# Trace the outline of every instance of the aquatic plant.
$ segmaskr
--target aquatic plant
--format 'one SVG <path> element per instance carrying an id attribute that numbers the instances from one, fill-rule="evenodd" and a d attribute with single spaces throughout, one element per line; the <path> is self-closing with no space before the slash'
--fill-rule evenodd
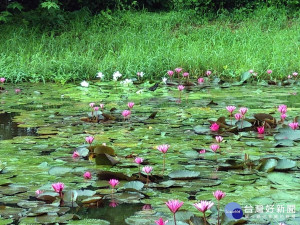
<path id="1" fill-rule="evenodd" d="M 200 85 L 204 83 L 204 78 L 200 77 L 201 78 L 198 78 L 197 82 L 199 83 L 197 84 L 201 84 Z"/>
<path id="2" fill-rule="evenodd" d="M 148 188 L 149 180 L 149 175 L 152 171 L 153 169 L 154 168 L 150 166 L 146 166 L 142 168 L 142 171 L 147 174 L 147 178 L 146 185 Z"/>
<path id="3" fill-rule="evenodd" d="M 220 200 L 224 198 L 226 195 L 226 193 L 222 191 L 218 190 L 214 192 L 213 193 L 214 197 L 218 200 L 218 225 L 220 225 L 220 215 L 219 217 L 220 209 Z"/>
<path id="4" fill-rule="evenodd" d="M 90 84 L 86 81 L 83 81 L 79 84 L 83 87 L 88 87 L 89 85 Z"/>
<path id="5" fill-rule="evenodd" d="M 168 220 L 164 221 L 162 218 L 158 218 L 160 219 L 154 222 L 158 225 L 166 225 L 168 222 Z"/>
<path id="6" fill-rule="evenodd" d="M 212 71 L 211 70 L 207 70 L 206 73 L 207 76 L 209 77 L 212 73 Z"/>
<path id="7" fill-rule="evenodd" d="M 168 76 L 169 75 L 171 82 L 172 80 L 172 78 L 174 74 L 174 71 L 173 70 L 168 70 L 170 71 L 167 71 Z"/>
<path id="8" fill-rule="evenodd" d="M 135 104 L 134 102 L 129 102 L 127 105 L 129 109 L 132 109 Z"/>
<path id="9" fill-rule="evenodd" d="M 289 127 L 293 130 L 294 130 L 298 129 L 299 125 L 299 123 L 297 122 L 291 122 L 293 123 L 289 123 Z"/>
<path id="10" fill-rule="evenodd" d="M 234 106 L 227 106 L 226 108 L 227 110 L 230 114 L 231 125 L 232 125 L 232 121 L 233 111 L 237 108 Z"/>
<path id="11" fill-rule="evenodd" d="M 210 144 L 210 149 L 214 152 L 216 152 L 219 148 L 220 150 L 220 145 L 216 144 L 212 144 L 211 146 Z"/>
<path id="12" fill-rule="evenodd" d="M 88 171 L 86 171 L 83 175 L 84 178 L 87 179 L 91 179 L 92 178 L 92 174 Z"/>
<path id="13" fill-rule="evenodd" d="M 60 198 L 62 199 L 63 197 L 63 192 L 65 185 L 64 187 L 64 183 L 59 182 L 57 183 L 52 184 L 52 188 L 53 188 L 55 192 L 59 193 Z"/>
<path id="14" fill-rule="evenodd" d="M 80 157 L 80 154 L 76 151 L 74 151 L 72 155 L 72 158 L 75 159 Z"/>
<path id="15" fill-rule="evenodd" d="M 163 145 L 159 145 L 157 148 L 157 150 L 158 150 L 163 153 L 163 172 L 162 170 L 164 176 L 165 166 L 165 155 L 168 150 L 170 146 L 171 145 L 163 144 Z"/>
<path id="16" fill-rule="evenodd" d="M 195 203 L 194 206 L 195 206 L 197 210 L 201 211 L 203 214 L 204 224 L 207 225 L 206 216 L 205 217 L 205 212 L 211 208 L 214 204 L 213 202 L 209 201 L 200 201 L 199 203 Z"/>
<path id="17" fill-rule="evenodd" d="M 212 125 L 211 123 L 210 130 L 214 132 L 218 131 L 220 127 L 217 123 L 213 123 Z"/>
<path id="18" fill-rule="evenodd" d="M 91 147 L 92 142 L 93 144 L 94 138 L 93 136 L 92 136 L 87 136 L 85 139 L 85 140 Z"/>
<path id="19" fill-rule="evenodd" d="M 122 113 L 122 115 L 124 119 L 124 122 L 127 118 L 128 120 L 130 115 L 131 115 L 131 111 L 129 110 L 124 110 Z"/>
<path id="20" fill-rule="evenodd" d="M 120 183 L 118 179 L 110 179 L 109 181 L 109 185 L 110 185 L 112 189 L 112 193 L 113 193 L 116 186 Z"/>
<path id="21" fill-rule="evenodd" d="M 140 165 L 143 161 L 144 159 L 140 157 L 136 157 L 134 161 L 136 161 L 134 162 L 138 164 L 139 174 L 139 179 L 141 175 L 140 173 L 141 173 L 140 169 Z"/>
<path id="22" fill-rule="evenodd" d="M 223 137 L 221 136 L 216 136 L 215 138 L 217 143 L 221 143 L 223 141 Z"/>
<path id="23" fill-rule="evenodd" d="M 257 127 L 258 134 L 264 134 L 265 131 L 265 127 L 263 126 L 259 126 L 261 127 Z"/>
<path id="24" fill-rule="evenodd" d="M 166 202 L 166 204 L 170 211 L 173 213 L 174 223 L 176 225 L 176 219 L 175 215 L 177 211 L 181 208 L 184 203 L 185 202 L 182 202 L 178 200 L 168 200 L 170 201 Z"/>

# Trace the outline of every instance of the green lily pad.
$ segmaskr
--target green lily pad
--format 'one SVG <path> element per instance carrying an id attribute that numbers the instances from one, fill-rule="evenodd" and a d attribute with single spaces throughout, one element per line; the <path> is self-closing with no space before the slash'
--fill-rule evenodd
<path id="1" fill-rule="evenodd" d="M 270 172 L 274 170 L 277 165 L 277 163 L 278 163 L 276 159 L 266 159 L 266 161 L 265 159 L 259 169 L 260 170 L 266 172 Z"/>
<path id="2" fill-rule="evenodd" d="M 185 180 L 186 179 L 195 179 L 199 178 L 200 172 L 184 170 L 177 170 L 179 171 L 174 171 L 169 174 L 168 176 L 173 179 Z"/>
<path id="3" fill-rule="evenodd" d="M 141 191 L 144 186 L 144 183 L 143 183 L 139 181 L 133 181 L 126 183 L 123 187 L 123 189 L 126 191 Z"/>
<path id="4" fill-rule="evenodd" d="M 198 125 L 193 128 L 195 133 L 198 134 L 208 134 L 210 131 L 211 130 L 207 127 L 205 127 Z"/>
<path id="5" fill-rule="evenodd" d="M 275 135 L 275 139 L 278 140 L 282 140 L 287 139 L 295 141 L 299 141 L 300 139 L 300 130 L 293 130 L 290 128 L 281 128 L 283 129 L 279 129 L 280 134 Z"/>
<path id="6" fill-rule="evenodd" d="M 287 139 L 280 139 L 282 140 L 278 140 L 274 145 L 274 147 L 293 147 L 295 144 L 293 140 Z"/>
<path id="7" fill-rule="evenodd" d="M 296 161 L 294 161 L 287 159 L 280 159 L 278 162 L 277 166 L 276 164 L 275 170 L 289 170 L 295 167 L 296 167 L 297 164 Z"/>

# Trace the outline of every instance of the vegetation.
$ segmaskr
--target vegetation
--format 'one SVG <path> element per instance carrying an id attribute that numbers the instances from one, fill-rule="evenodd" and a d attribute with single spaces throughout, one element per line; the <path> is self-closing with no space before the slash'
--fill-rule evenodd
<path id="1" fill-rule="evenodd" d="M 299 61 L 300 56 L 299 45 L 300 30 L 299 25 L 299 10 L 291 12 L 288 7 L 265 6 L 254 9 L 249 8 L 233 9 L 230 12 L 226 9 L 212 10 L 202 13 L 187 5 L 173 4 L 172 7 L 187 8 L 179 11 L 174 10 L 150 12 L 145 9 L 140 11 L 134 10 L 127 11 L 121 10 L 103 10 L 97 13 L 87 8 L 71 12 L 58 9 L 54 7 L 47 9 L 39 8 L 34 11 L 15 13 L 12 19 L 0 25 L 0 47 L 1 51 L 0 66 L 0 76 L 12 82 L 29 81 L 33 82 L 44 81 L 53 81 L 62 83 L 85 79 L 94 79 L 97 72 L 101 71 L 105 76 L 105 80 L 112 79 L 112 73 L 118 70 L 126 77 L 134 77 L 138 71 L 143 71 L 146 78 L 159 79 L 166 74 L 167 70 L 181 67 L 190 72 L 191 76 L 195 78 L 203 74 L 208 69 L 212 70 L 214 74 L 230 79 L 239 77 L 242 72 L 252 69 L 263 77 L 269 76 L 266 72 L 267 68 L 273 70 L 272 77 L 283 78 L 300 68 Z"/>

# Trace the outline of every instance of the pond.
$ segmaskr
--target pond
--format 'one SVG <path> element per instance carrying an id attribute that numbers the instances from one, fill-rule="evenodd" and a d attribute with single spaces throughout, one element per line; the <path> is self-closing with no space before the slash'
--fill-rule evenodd
<path id="1" fill-rule="evenodd" d="M 300 113 L 299 86 L 244 85 L 236 86 L 225 83 L 221 85 L 207 85 L 186 87 L 180 94 L 176 85 L 160 83 L 155 90 L 154 83 L 145 82 L 127 87 L 108 82 L 94 81 L 87 87 L 69 84 L 63 86 L 49 83 L 43 84 L 5 84 L 6 92 L 2 91 L 1 96 L 0 133 L 1 141 L 0 208 L 0 224 L 48 224 L 55 223 L 78 224 L 124 224 L 137 225 L 152 224 L 161 217 L 173 224 L 173 216 L 165 203 L 172 198 L 185 202 L 176 214 L 177 224 L 203 224 L 202 214 L 192 205 L 202 200 L 207 200 L 215 203 L 206 214 L 208 224 L 217 224 L 217 202 L 212 194 L 217 190 L 225 191 L 227 196 L 220 201 L 221 224 L 278 224 L 282 222 L 289 224 L 300 224 L 300 177 L 299 162 L 300 138 L 299 129 L 293 130 L 288 126 Z M 225 205 L 233 201 L 240 205 L 244 213 L 243 217 L 235 220 L 224 214 Z M 235 114 L 241 106 L 249 108 L 242 123 L 230 118 L 225 106 L 236 105 Z M 53 189 L 51 185 L 58 182 L 64 183 L 63 200 Z M 278 106 L 284 104 L 288 106 L 285 120 L 281 124 Z M 134 102 L 130 116 L 124 118 L 122 114 L 123 110 L 128 110 L 128 102 Z M 138 173 L 143 166 L 153 166 L 152 174 Z M 156 147 L 165 144 L 171 145 L 166 154 L 162 154 Z M 112 190 L 108 181 L 114 178 L 121 182 Z M 265 126 L 265 132 L 259 135 L 255 126 Z M 216 121 L 220 127 L 216 132 L 209 129 Z M 137 156 L 144 159 L 140 167 L 134 161 Z M 84 179 L 83 174 L 89 170 L 92 179 Z M 217 143 L 215 136 L 223 136 L 223 142 Z M 90 107 L 90 102 L 100 107 L 95 111 Z M 88 136 L 94 137 L 91 144 L 85 143 Z M 220 147 L 215 153 L 212 149 L 212 143 Z M 14 88 L 21 88 L 21 93 L 15 93 Z M 76 150 L 80 157 L 71 157 Z M 165 170 L 162 166 L 165 157 Z M 42 193 L 36 194 L 37 189 Z"/>

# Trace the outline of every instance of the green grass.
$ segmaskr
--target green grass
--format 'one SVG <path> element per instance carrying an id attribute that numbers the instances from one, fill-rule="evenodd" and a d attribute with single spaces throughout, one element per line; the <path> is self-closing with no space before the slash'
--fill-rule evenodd
<path id="1" fill-rule="evenodd" d="M 144 71 L 147 78 L 154 79 L 164 76 L 167 70 L 182 67 L 196 77 L 202 76 L 207 69 L 213 70 L 215 74 L 231 79 L 237 78 L 241 72 L 253 69 L 261 76 L 266 77 L 266 69 L 273 69 L 273 77 L 281 78 L 300 69 L 300 44 L 299 13 L 290 16 L 284 9 L 262 8 L 248 14 L 243 11 L 236 11 L 230 14 L 226 13 L 220 14 L 213 20 L 211 15 L 197 16 L 192 11 L 164 12 L 159 13 L 147 12 L 116 12 L 112 14 L 105 13 L 93 17 L 83 11 L 76 14 L 72 20 L 59 29 L 41 29 L 24 23 L 0 25 L 0 77 L 4 76 L 10 81 L 17 82 L 26 80 L 31 82 L 44 81 L 66 82 L 87 79 L 94 79 L 97 72 L 101 71 L 106 75 L 105 79 L 111 79 L 114 71 L 119 70 L 125 77 L 136 77 L 136 71 Z"/>

